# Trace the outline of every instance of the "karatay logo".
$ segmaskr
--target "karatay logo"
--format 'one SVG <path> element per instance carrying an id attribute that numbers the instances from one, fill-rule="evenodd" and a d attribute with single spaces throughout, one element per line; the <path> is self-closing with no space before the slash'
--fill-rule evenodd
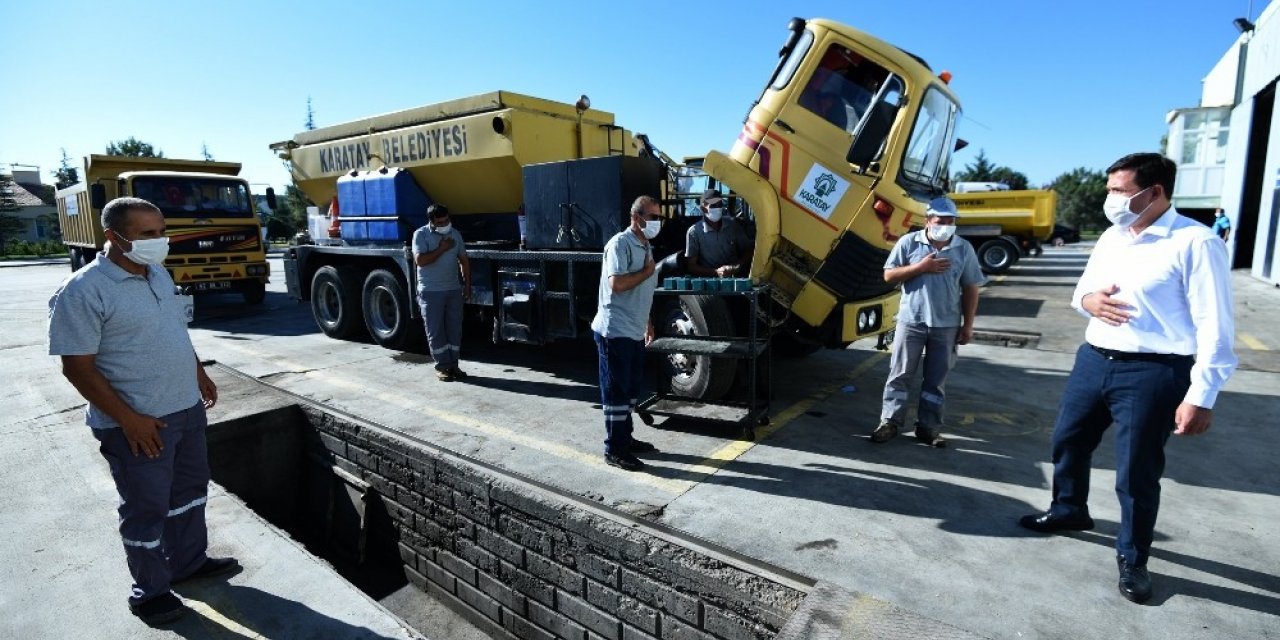
<path id="1" fill-rule="evenodd" d="M 837 184 L 834 175 L 830 173 L 824 173 L 814 181 L 813 189 L 817 196 L 821 198 L 825 198 L 837 188 Z"/>
<path id="2" fill-rule="evenodd" d="M 849 182 L 841 178 L 834 172 L 818 164 L 814 164 L 803 181 L 799 183 L 800 187 L 792 194 L 792 198 L 796 203 L 825 220 L 829 219 L 849 186 Z"/>

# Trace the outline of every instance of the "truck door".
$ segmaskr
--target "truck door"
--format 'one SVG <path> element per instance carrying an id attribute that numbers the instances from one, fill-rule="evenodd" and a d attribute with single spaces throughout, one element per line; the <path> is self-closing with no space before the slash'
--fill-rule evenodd
<path id="1" fill-rule="evenodd" d="M 838 42 L 829 42 L 815 47 L 815 62 L 806 77 L 799 76 L 793 80 L 791 97 L 782 106 L 769 136 L 782 154 L 770 154 L 772 163 L 781 162 L 778 184 L 781 195 L 802 210 L 810 220 L 798 223 L 801 227 L 826 228 L 827 232 L 815 234 L 826 239 L 846 228 L 855 214 L 863 208 L 880 177 L 875 169 L 856 173 L 845 157 L 864 117 L 868 115 L 872 103 L 878 99 L 896 100 L 902 94 L 901 81 L 881 65 Z M 815 235 L 802 228 L 794 235 L 786 229 L 789 221 L 794 228 L 798 221 L 783 219 L 784 236 L 796 238 Z M 828 246 L 807 247 L 818 256 L 824 255 Z"/>

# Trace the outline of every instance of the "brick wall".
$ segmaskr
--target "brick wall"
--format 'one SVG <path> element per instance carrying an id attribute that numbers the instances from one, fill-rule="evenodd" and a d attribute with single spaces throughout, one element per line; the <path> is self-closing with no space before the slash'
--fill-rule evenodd
<path id="1" fill-rule="evenodd" d="M 650 526 L 494 470 L 482 468 L 387 430 L 343 418 L 305 404 L 307 455 L 324 459 L 365 481 L 381 496 L 408 578 L 419 587 L 521 639 L 568 638 L 575 640 L 707 639 L 746 640 L 772 638 L 805 598 L 804 584 L 784 584 L 753 569 L 748 561 L 732 559 L 656 526 Z"/>

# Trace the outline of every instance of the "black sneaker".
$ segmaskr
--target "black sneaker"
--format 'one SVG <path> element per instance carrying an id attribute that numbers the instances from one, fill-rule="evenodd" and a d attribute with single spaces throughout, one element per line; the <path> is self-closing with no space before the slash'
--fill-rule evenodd
<path id="1" fill-rule="evenodd" d="M 915 428 L 915 436 L 917 440 L 923 443 L 936 448 L 946 447 L 947 441 L 939 434 L 938 430 L 928 428 L 917 425 Z"/>
<path id="2" fill-rule="evenodd" d="M 649 453 L 656 452 L 657 448 L 651 443 L 643 441 L 637 439 L 633 439 L 629 448 L 629 452 L 633 454 L 642 453 Z"/>
<path id="3" fill-rule="evenodd" d="M 605 460 L 608 465 L 620 468 L 627 471 L 639 471 L 645 469 L 645 464 L 640 460 L 630 454 L 618 455 L 605 454 Z"/>
<path id="4" fill-rule="evenodd" d="M 451 382 L 455 380 L 454 375 L 451 370 L 436 370 L 436 376 L 440 381 L 447 382 Z"/>
<path id="5" fill-rule="evenodd" d="M 897 436 L 899 429 L 895 423 L 888 421 L 884 421 L 871 433 L 870 440 L 874 443 L 883 443 L 888 441 Z"/>
<path id="6" fill-rule="evenodd" d="M 151 626 L 162 625 L 179 619 L 186 613 L 187 609 L 180 599 L 170 592 L 148 600 L 136 605 L 130 603 L 130 611 L 144 623 Z"/>
<path id="7" fill-rule="evenodd" d="M 202 565 L 189 575 L 171 582 L 175 585 L 191 580 L 213 577 L 233 572 L 241 568 L 236 559 L 229 557 L 217 558 L 209 557 Z"/>
<path id="8" fill-rule="evenodd" d="M 455 365 L 450 372 L 455 379 L 460 380 L 465 380 L 470 376 Z"/>

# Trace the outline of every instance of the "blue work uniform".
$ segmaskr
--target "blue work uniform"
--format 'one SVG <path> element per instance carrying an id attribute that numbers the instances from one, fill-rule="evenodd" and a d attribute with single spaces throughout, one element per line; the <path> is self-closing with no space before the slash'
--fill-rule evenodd
<path id="1" fill-rule="evenodd" d="M 196 357 L 187 331 L 185 313 L 176 293 L 174 283 L 163 267 L 150 265 L 145 276 L 131 274 L 102 255 L 69 277 L 49 299 L 49 354 L 57 356 L 93 355 L 96 366 L 118 396 L 137 413 L 159 419 L 168 426 L 158 431 L 164 446 L 157 459 L 133 454 L 120 426 L 93 403 L 87 406 L 85 421 L 101 444 L 100 451 L 109 465 L 119 496 L 119 529 L 133 583 L 129 601 L 133 606 L 169 592 L 171 581 L 183 579 L 202 566 L 206 559 L 207 535 L 205 516 L 209 471 L 205 433 L 207 421 L 198 386 Z"/>
<path id="2" fill-rule="evenodd" d="M 601 400 L 606 430 L 605 455 L 627 455 L 630 449 L 633 429 L 632 412 L 637 402 L 642 381 L 645 349 L 644 338 L 648 326 L 654 291 L 658 281 L 657 270 L 636 287 L 624 292 L 614 292 L 609 281 L 610 276 L 633 274 L 643 270 L 646 260 L 652 259 L 652 246 L 640 240 L 632 230 L 626 229 L 610 239 L 604 248 L 597 313 L 591 325 L 598 348 Z"/>
<path id="3" fill-rule="evenodd" d="M 459 363 L 464 311 L 464 294 L 460 268 L 460 257 L 465 255 L 465 246 L 460 232 L 452 227 L 447 234 L 438 233 L 428 224 L 414 232 L 412 243 L 415 256 L 436 250 L 445 237 L 452 238 L 454 245 L 438 257 L 432 264 L 417 267 L 418 282 L 417 290 L 430 350 L 438 371 L 451 371 Z"/>

